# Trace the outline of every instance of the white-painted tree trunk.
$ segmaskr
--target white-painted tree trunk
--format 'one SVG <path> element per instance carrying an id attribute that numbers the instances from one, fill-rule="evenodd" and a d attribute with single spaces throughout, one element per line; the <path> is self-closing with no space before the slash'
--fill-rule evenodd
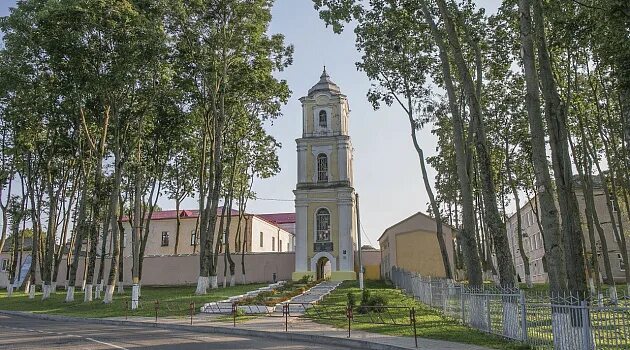
<path id="1" fill-rule="evenodd" d="M 81 289 L 82 291 L 86 291 L 85 290 L 87 284 L 87 281 L 84 279 L 82 280 Z"/>
<path id="2" fill-rule="evenodd" d="M 135 310 L 138 308 L 139 304 L 139 290 L 140 288 L 138 284 L 133 284 L 132 287 L 131 310 Z"/>
<path id="3" fill-rule="evenodd" d="M 101 287 L 100 289 L 98 285 L 94 288 L 94 299 L 99 300 L 97 299 L 101 299 Z"/>
<path id="4" fill-rule="evenodd" d="M 93 300 L 93 288 L 92 284 L 86 284 L 84 294 L 84 302 L 92 302 Z"/>
<path id="5" fill-rule="evenodd" d="M 50 294 L 56 294 L 57 284 L 57 282 L 53 282 L 51 283 Z"/>
<path id="6" fill-rule="evenodd" d="M 117 292 L 119 294 L 124 294 L 124 287 L 123 283 L 119 283 L 118 285 Z"/>
<path id="7" fill-rule="evenodd" d="M 242 284 L 245 285 L 247 284 L 246 277 L 246 276 L 244 273 L 242 276 Z"/>
<path id="8" fill-rule="evenodd" d="M 142 291 L 141 290 L 142 288 L 141 283 L 138 283 L 138 297 L 139 299 L 142 295 Z"/>
<path id="9" fill-rule="evenodd" d="M 115 286 L 113 285 L 107 285 L 104 296 L 103 303 L 108 304 L 112 303 Z"/>
<path id="10" fill-rule="evenodd" d="M 29 293 L 30 289 L 30 279 L 27 279 L 25 285 L 24 291 L 25 293 Z"/>
<path id="11" fill-rule="evenodd" d="M 51 286 L 49 285 L 44 284 L 42 287 L 42 296 L 41 300 L 45 300 L 49 298 L 50 294 L 50 292 Z"/>
<path id="12" fill-rule="evenodd" d="M 36 285 L 32 284 L 30 285 L 29 286 L 28 292 L 29 294 L 29 299 L 34 299 L 35 297 Z"/>
<path id="13" fill-rule="evenodd" d="M 503 310 L 503 320 L 502 324 L 503 328 L 503 336 L 511 339 L 520 340 L 521 320 L 520 315 L 519 304 L 514 300 L 507 300 L 502 302 Z"/>
<path id="14" fill-rule="evenodd" d="M 582 315 L 571 314 L 574 313 L 583 312 L 583 309 L 572 309 L 570 310 L 562 310 L 565 312 L 552 312 L 552 329 L 554 349 L 561 350 L 568 350 L 581 349 L 588 350 L 594 348 L 592 338 L 591 330 L 588 324 L 584 325 L 581 321 Z"/>
<path id="15" fill-rule="evenodd" d="M 12 284 L 8 284 L 7 289 L 7 297 L 11 297 L 13 292 L 13 286 Z"/>
<path id="16" fill-rule="evenodd" d="M 195 293 L 197 295 L 202 295 L 207 294 L 208 283 L 208 277 L 203 276 L 199 276 L 198 279 L 197 287 Z"/>
<path id="17" fill-rule="evenodd" d="M 230 278 L 230 285 L 231 287 L 235 286 L 236 282 L 235 281 L 236 277 L 235 275 L 231 275 Z"/>
<path id="18" fill-rule="evenodd" d="M 224 275 L 223 278 L 223 288 L 226 288 L 227 286 L 227 276 Z"/>
<path id="19" fill-rule="evenodd" d="M 213 289 L 217 289 L 218 287 L 218 278 L 215 274 L 215 276 L 210 276 L 209 279 L 210 283 L 210 287 Z"/>
<path id="20" fill-rule="evenodd" d="M 75 288 L 74 286 L 70 286 L 67 288 L 65 302 L 73 302 L 74 300 L 74 296 Z"/>
<path id="21" fill-rule="evenodd" d="M 609 290 L 611 302 L 614 304 L 616 304 L 618 300 L 617 290 L 616 289 L 616 285 L 615 287 L 614 285 L 610 287 Z"/>

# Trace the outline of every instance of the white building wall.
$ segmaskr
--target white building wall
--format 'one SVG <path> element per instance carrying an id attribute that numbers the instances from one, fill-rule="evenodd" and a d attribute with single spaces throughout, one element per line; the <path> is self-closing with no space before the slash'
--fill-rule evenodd
<path id="1" fill-rule="evenodd" d="M 251 223 L 252 241 L 252 252 L 281 252 L 294 251 L 294 244 L 293 235 L 286 231 L 266 221 L 254 216 Z M 282 247 L 279 247 L 279 243 L 281 243 Z"/>

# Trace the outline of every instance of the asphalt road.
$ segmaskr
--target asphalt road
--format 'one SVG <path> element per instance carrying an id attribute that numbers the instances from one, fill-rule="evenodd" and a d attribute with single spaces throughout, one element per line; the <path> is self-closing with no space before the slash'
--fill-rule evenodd
<path id="1" fill-rule="evenodd" d="M 302 343 L 285 340 L 216 334 L 208 334 L 180 331 L 173 331 L 162 329 L 146 327 L 125 327 L 109 325 L 41 320 L 0 314 L 0 349 L 92 349 L 180 349 L 184 350 L 207 349 L 288 349 L 292 350 L 315 349 L 331 350 L 344 348 L 338 347 L 330 347 L 319 344 Z"/>

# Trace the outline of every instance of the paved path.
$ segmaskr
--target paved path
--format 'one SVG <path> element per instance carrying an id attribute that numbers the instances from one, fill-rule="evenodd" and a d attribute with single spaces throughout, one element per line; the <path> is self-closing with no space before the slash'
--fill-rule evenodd
<path id="1" fill-rule="evenodd" d="M 318 348 L 328 350 L 344 349 L 346 347 L 330 346 L 319 344 L 238 335 L 214 334 L 138 326 L 127 326 L 109 325 L 86 322 L 79 323 L 75 322 L 43 320 L 11 315 L 0 314 L 0 349 L 88 349 L 92 350 L 111 349 L 181 349 L 186 350 L 209 349 L 281 349 L 302 350 Z"/>
<path id="2" fill-rule="evenodd" d="M 292 298 L 288 303 L 302 303 L 300 304 L 289 304 L 291 314 L 292 313 L 302 313 L 314 303 L 318 302 L 338 287 L 342 283 L 339 281 L 323 281 L 303 293 Z M 279 303 L 275 308 L 275 312 L 281 314 L 283 309 L 283 303 Z"/>
<path id="3" fill-rule="evenodd" d="M 289 318 L 288 333 L 311 335 L 314 340 L 323 336 L 344 339 L 348 339 L 347 329 L 336 328 L 328 325 L 319 324 L 303 318 Z M 382 345 L 386 348 L 415 349 L 413 337 L 399 337 L 361 331 L 351 331 L 351 339 L 360 340 Z M 251 320 L 237 323 L 236 328 L 258 331 L 285 333 L 285 319 L 281 317 L 262 316 Z M 418 338 L 418 349 L 468 350 L 488 350 L 487 348 L 473 345 L 444 341 Z M 212 315 L 196 315 L 193 321 L 194 326 L 210 326 L 233 327 L 233 323 L 224 316 L 220 318 Z M 190 319 L 174 318 L 161 318 L 158 323 L 165 324 L 174 324 L 183 325 L 190 324 Z M 136 321 L 154 323 L 156 319 L 150 318 L 132 318 Z"/>

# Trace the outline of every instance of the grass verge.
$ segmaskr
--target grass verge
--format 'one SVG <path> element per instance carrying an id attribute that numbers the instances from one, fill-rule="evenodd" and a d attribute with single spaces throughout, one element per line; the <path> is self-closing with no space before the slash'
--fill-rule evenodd
<path id="1" fill-rule="evenodd" d="M 377 281 L 366 281 L 366 288 L 370 289 L 372 296 L 379 295 L 387 300 L 387 306 L 398 306 L 415 307 L 416 315 L 416 328 L 418 337 L 449 341 L 477 345 L 495 349 L 515 350 L 520 349 L 529 349 L 528 346 L 513 342 L 466 327 L 444 317 L 435 311 L 407 296 L 383 282 Z M 348 328 L 348 323 L 344 316 L 349 292 L 354 294 L 357 301 L 361 301 L 361 292 L 356 281 L 346 281 L 328 296 L 324 300 L 320 306 L 310 309 L 306 316 L 315 322 L 330 325 L 341 328 Z M 374 313 L 362 314 L 354 313 L 354 320 L 352 324 L 352 329 L 397 336 L 413 336 L 413 328 L 409 326 L 396 326 L 391 323 L 409 324 L 409 309 L 393 309 L 378 314 Z M 327 306 L 333 304 L 337 306 Z"/>
<path id="2" fill-rule="evenodd" d="M 155 317 L 155 301 L 159 300 L 158 317 L 177 316 L 186 316 L 190 314 L 190 303 L 194 301 L 195 313 L 199 313 L 199 307 L 208 302 L 223 300 L 231 296 L 243 294 L 250 291 L 267 285 L 265 284 L 250 284 L 224 288 L 210 289 L 208 294 L 199 296 L 194 294 L 195 286 L 163 287 L 142 287 L 139 309 L 126 311 L 126 305 L 131 303 L 131 288 L 125 288 L 125 294 L 115 294 L 112 304 L 105 304 L 100 300 L 95 300 L 90 303 L 83 303 L 84 294 L 79 291 L 75 292 L 75 302 L 65 303 L 65 291 L 60 289 L 47 300 L 41 301 L 41 293 L 36 293 L 35 299 L 28 299 L 28 295 L 22 292 L 14 292 L 11 297 L 6 297 L 6 291 L 0 292 L 0 310 L 22 311 L 45 314 L 53 314 L 80 317 L 99 318 L 133 316 Z"/>

